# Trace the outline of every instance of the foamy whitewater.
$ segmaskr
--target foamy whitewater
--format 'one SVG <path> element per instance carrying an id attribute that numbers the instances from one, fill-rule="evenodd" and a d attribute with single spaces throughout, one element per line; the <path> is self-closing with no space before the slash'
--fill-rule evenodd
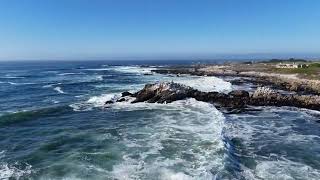
<path id="1" fill-rule="evenodd" d="M 223 78 L 213 77 L 162 75 L 151 72 L 159 66 L 167 66 L 161 63 L 141 67 L 133 62 L 120 64 L 109 62 L 80 62 L 66 63 L 62 62 L 58 64 L 43 63 L 35 65 L 5 64 L 0 67 L 0 104 L 0 179 L 72 179 L 169 180 L 249 179 L 320 179 L 320 149 L 319 112 L 296 108 L 254 107 L 245 112 L 237 114 L 224 113 L 211 104 L 190 99 L 181 100 L 168 104 L 130 103 L 135 98 L 127 98 L 127 102 L 116 102 L 110 105 L 105 105 L 106 101 L 116 101 L 124 91 L 137 92 L 147 83 L 168 82 L 177 82 L 205 92 L 217 91 L 227 93 L 235 89 L 254 89 L 253 85 L 234 86 L 229 83 L 230 77 Z"/>

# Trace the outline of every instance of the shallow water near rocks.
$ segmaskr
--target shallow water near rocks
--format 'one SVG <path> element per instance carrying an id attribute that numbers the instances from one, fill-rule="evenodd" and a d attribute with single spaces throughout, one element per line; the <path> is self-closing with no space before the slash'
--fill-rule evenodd
<path id="1" fill-rule="evenodd" d="M 119 102 L 107 108 L 103 108 L 104 102 L 118 96 L 124 91 L 137 91 L 147 83 L 153 83 L 159 81 L 175 81 L 205 91 L 213 91 L 228 92 L 233 89 L 251 88 L 246 85 L 240 87 L 234 86 L 220 78 L 212 77 L 174 76 L 154 74 L 149 75 L 154 67 L 140 67 L 132 63 L 115 64 L 110 62 L 72 62 L 59 62 L 59 64 L 51 63 L 24 64 L 2 63 L 0 67 L 0 179 L 183 179 L 320 179 L 320 136 L 319 112 L 287 107 L 260 107 L 237 114 L 225 114 L 210 104 L 190 99 L 177 101 L 169 104 L 156 104 Z"/>

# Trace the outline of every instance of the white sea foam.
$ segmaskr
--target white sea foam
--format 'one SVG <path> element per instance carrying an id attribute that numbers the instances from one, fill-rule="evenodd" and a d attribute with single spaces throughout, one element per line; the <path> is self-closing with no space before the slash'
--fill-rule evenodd
<path id="1" fill-rule="evenodd" d="M 29 165 L 25 170 L 21 170 L 15 167 L 10 167 L 7 163 L 3 163 L 1 164 L 0 162 L 0 179 L 9 179 L 13 178 L 14 179 L 19 179 L 21 177 L 31 173 L 31 167 L 33 166 Z"/>
<path id="2" fill-rule="evenodd" d="M 229 92 L 232 90 L 232 86 L 230 82 L 227 82 L 221 79 L 216 77 L 211 76 L 209 77 L 188 77 L 176 78 L 172 80 L 175 82 L 180 83 L 194 88 L 204 92 L 210 92 L 214 91 L 219 92 Z"/>
<path id="3" fill-rule="evenodd" d="M 60 85 L 62 83 L 53 83 L 55 84 L 50 84 L 42 86 L 44 88 L 50 88 L 57 85 Z"/>
<path id="4" fill-rule="evenodd" d="M 1 151 L 0 154 L 0 178 L 1 180 L 12 179 L 18 179 L 26 175 L 31 174 L 32 170 L 31 171 L 32 166 L 28 164 L 26 164 L 26 166 L 23 170 L 19 169 L 16 167 L 15 166 L 19 164 L 17 163 L 15 163 L 12 165 L 7 164 L 9 163 L 3 162 L 1 160 L 5 155 L 5 151 Z"/>
<path id="5" fill-rule="evenodd" d="M 0 82 L 1 83 L 6 83 L 12 85 L 31 85 L 36 83 L 24 83 L 10 82 L 2 82 L 4 81 Z"/>
<path id="6" fill-rule="evenodd" d="M 6 82 L 12 85 L 18 85 L 20 83 L 10 82 Z"/>
<path id="7" fill-rule="evenodd" d="M 60 101 L 54 100 L 51 101 L 55 104 L 60 103 Z"/>
<path id="8" fill-rule="evenodd" d="M 89 69 L 84 69 L 82 70 L 93 71 L 106 71 L 111 69 L 109 68 L 91 68 Z"/>
<path id="9" fill-rule="evenodd" d="M 69 105 L 69 107 L 73 109 L 73 111 L 88 111 L 92 110 L 93 107 L 90 105 L 80 102 L 76 103 L 74 103 Z"/>
<path id="10" fill-rule="evenodd" d="M 147 126 L 131 127 L 134 129 L 125 129 L 122 133 L 121 143 L 129 149 L 123 152 L 123 161 L 113 166 L 111 177 L 117 179 L 148 179 L 152 178 L 159 179 L 170 179 L 174 180 L 185 179 L 212 179 L 211 170 L 218 171 L 223 167 L 223 154 L 218 153 L 224 148 L 221 135 L 224 124 L 224 117 L 214 106 L 208 103 L 196 101 L 195 99 L 189 99 L 177 101 L 169 104 L 145 103 L 140 103 L 130 104 L 131 99 L 127 102 L 116 102 L 110 106 L 110 110 L 119 111 L 139 111 L 143 110 L 146 112 L 154 112 L 150 118 L 145 119 L 145 116 L 137 117 L 136 122 L 145 122 L 150 121 Z M 103 107 L 106 101 L 117 99 L 121 94 L 114 93 L 91 97 L 88 101 L 77 104 L 69 105 L 77 111 L 88 110 L 93 107 Z M 173 153 L 172 157 L 167 157 L 163 152 L 168 152 Z M 178 149 L 174 150 L 170 150 L 171 145 Z M 173 170 L 175 166 L 182 166 L 178 169 Z"/>
<path id="11" fill-rule="evenodd" d="M 230 139 L 236 138 L 241 139 L 241 143 L 244 149 L 239 150 L 246 152 L 246 156 L 254 158 L 257 165 L 251 169 L 244 168 L 244 176 L 249 179 L 248 177 L 255 177 L 253 179 L 319 179 L 320 175 L 320 171 L 302 160 L 309 156 L 318 149 L 317 144 L 320 138 L 318 135 L 305 133 L 303 129 L 299 121 L 314 124 L 316 118 L 305 112 L 296 108 L 282 107 L 283 108 L 264 107 L 254 114 L 244 114 L 230 115 L 231 119 L 233 119 L 230 123 L 226 123 L 226 130 L 224 134 L 226 136 Z M 294 157 L 292 157 L 292 151 L 294 151 Z M 285 158 L 286 156 L 290 157 L 290 160 Z M 267 154 L 262 155 L 263 151 Z M 276 153 L 269 153 L 273 151 Z M 277 154 L 278 151 L 282 153 Z"/>
<path id="12" fill-rule="evenodd" d="M 0 159 L 2 159 L 5 155 L 5 151 L 3 150 L 1 151 L 0 152 Z"/>
<path id="13" fill-rule="evenodd" d="M 99 96 L 94 96 L 89 98 L 87 101 L 81 102 L 76 103 L 69 105 L 75 111 L 88 111 L 93 109 L 91 108 L 98 107 L 103 107 L 105 106 L 105 102 L 110 101 L 114 101 L 120 97 L 122 95 L 117 93 L 112 93 L 110 94 L 103 94 Z"/>
<path id="14" fill-rule="evenodd" d="M 65 94 L 65 93 L 62 89 L 62 88 L 58 86 L 54 88 L 54 90 L 61 94 Z"/>
<path id="15" fill-rule="evenodd" d="M 140 74 L 149 74 L 153 72 L 151 71 L 157 69 L 152 67 L 148 67 L 132 66 L 116 66 L 118 67 L 114 67 L 113 70 L 116 71 L 125 73 Z"/>
<path id="16" fill-rule="evenodd" d="M 212 179 L 213 175 L 209 170 L 219 171 L 223 166 L 223 154 L 218 154 L 223 148 L 223 144 L 221 134 L 224 123 L 224 117 L 213 105 L 206 103 L 197 101 L 194 99 L 187 99 L 168 104 L 152 104 L 144 103 L 130 104 L 138 107 L 142 110 L 153 109 L 154 113 L 151 119 L 138 118 L 136 121 L 153 121 L 149 125 L 126 130 L 123 136 L 123 142 L 129 149 L 123 157 L 123 161 L 113 167 L 112 173 L 114 178 L 119 179 L 170 179 L 174 180 L 179 179 Z M 132 158 L 139 148 L 144 149 L 139 154 L 138 158 Z M 172 153 L 171 157 L 167 157 L 165 152 Z M 127 110 L 129 104 L 124 104 L 127 107 L 122 110 Z M 174 170 L 178 165 L 180 168 Z"/>
<path id="17" fill-rule="evenodd" d="M 83 75 L 86 73 L 80 72 L 78 73 L 61 73 L 57 75 L 62 76 L 75 75 Z"/>
<path id="18" fill-rule="evenodd" d="M 22 79 L 26 77 L 21 76 L 16 76 L 6 75 L 3 77 L 0 78 L 13 79 Z"/>
<path id="19" fill-rule="evenodd" d="M 96 78 L 96 80 L 101 81 L 103 80 L 103 75 L 98 75 L 94 78 Z"/>
<path id="20" fill-rule="evenodd" d="M 259 178 L 268 180 L 281 179 L 286 180 L 303 179 L 314 180 L 318 180 L 320 176 L 320 171 L 311 167 L 307 165 L 295 162 L 285 159 L 281 160 L 273 161 L 263 161 L 258 163 L 254 171 Z"/>
<path id="21" fill-rule="evenodd" d="M 160 175 L 161 173 L 160 178 L 163 180 L 189 180 L 193 179 L 192 177 L 181 172 L 176 173 L 171 170 L 165 169 L 164 169 L 160 171 Z"/>
<path id="22" fill-rule="evenodd" d="M 100 96 L 94 96 L 90 98 L 90 99 L 86 102 L 91 104 L 95 107 L 99 107 L 104 106 L 104 105 L 106 101 L 111 101 L 109 100 L 113 101 L 117 99 L 119 96 L 120 98 L 120 94 L 104 94 Z"/>
<path id="23" fill-rule="evenodd" d="M 128 102 L 117 102 L 109 106 L 110 110 L 119 111 L 137 111 L 141 110 L 150 111 L 160 111 L 151 117 L 156 121 L 145 127 L 135 127 L 135 129 L 129 129 L 122 133 L 123 138 L 120 139 L 127 148 L 135 150 L 124 151 L 123 160 L 114 166 L 110 176 L 116 179 L 148 179 L 152 178 L 157 179 L 212 179 L 213 175 L 210 170 L 219 171 L 223 166 L 223 154 L 219 154 L 223 148 L 223 144 L 221 134 L 224 123 L 224 117 L 213 105 L 191 99 L 177 101 L 169 104 L 145 103 L 140 103 L 130 104 L 131 98 Z M 217 78 L 213 78 L 191 77 L 177 78 L 182 83 L 204 91 L 229 91 L 232 86 Z M 93 96 L 86 101 L 69 105 L 76 111 L 90 110 L 94 107 L 104 107 L 106 101 L 113 101 L 118 98 L 121 94 L 114 93 L 97 96 Z M 168 147 L 168 142 L 178 149 L 173 152 L 175 157 L 166 157 L 162 152 L 169 152 Z M 138 117 L 136 121 L 147 121 L 152 119 L 143 119 L 143 117 Z M 224 87 L 219 89 L 217 82 Z M 176 166 L 180 166 L 179 170 L 172 168 Z M 191 160 L 182 156 L 191 157 Z M 136 150 L 140 148 L 144 150 Z"/>

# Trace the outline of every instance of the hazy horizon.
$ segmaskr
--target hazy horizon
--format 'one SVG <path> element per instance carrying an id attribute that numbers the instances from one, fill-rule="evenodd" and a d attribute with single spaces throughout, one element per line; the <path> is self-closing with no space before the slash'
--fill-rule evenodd
<path id="1" fill-rule="evenodd" d="M 320 54 L 313 53 L 307 54 L 300 54 L 294 53 L 290 54 L 286 53 L 282 54 L 277 54 L 257 53 L 252 54 L 232 54 L 216 55 L 208 56 L 204 55 L 190 56 L 180 55 L 182 56 L 136 56 L 120 57 L 122 56 L 116 57 L 89 57 L 67 58 L 54 58 L 50 57 L 46 58 L 31 58 L 25 59 L 21 58 L 15 59 L 0 59 L 0 62 L 8 62 L 12 61 L 16 62 L 25 61 L 64 61 L 170 61 L 168 60 L 181 61 L 185 60 L 190 61 L 217 61 L 221 60 L 230 61 L 235 61 L 258 60 L 282 59 L 296 58 L 295 59 L 318 60 L 320 59 Z"/>

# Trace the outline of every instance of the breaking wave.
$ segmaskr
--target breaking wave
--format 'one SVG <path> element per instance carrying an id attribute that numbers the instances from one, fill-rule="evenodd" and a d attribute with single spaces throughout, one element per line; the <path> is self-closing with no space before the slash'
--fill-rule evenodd
<path id="1" fill-rule="evenodd" d="M 99 96 L 94 96 L 89 98 L 87 101 L 76 103 L 69 105 L 75 111 L 85 111 L 92 110 L 92 108 L 97 107 L 103 107 L 107 101 L 114 101 L 120 97 L 121 95 L 122 94 L 112 93 L 110 94 L 103 94 Z"/>
<path id="2" fill-rule="evenodd" d="M 152 109 L 152 119 L 145 119 L 141 117 L 136 121 L 153 121 L 149 125 L 142 127 L 134 127 L 134 129 L 128 129 L 124 135 L 123 142 L 127 149 L 123 155 L 123 161 L 117 164 L 113 167 L 112 176 L 117 179 L 209 179 L 213 179 L 215 173 L 219 172 L 223 167 L 223 151 L 222 130 L 224 126 L 224 116 L 212 105 L 207 103 L 196 101 L 195 99 L 179 100 L 169 104 L 153 104 L 143 103 L 131 104 L 131 106 L 137 106 L 141 109 Z M 127 107 L 121 110 L 127 110 Z"/>

